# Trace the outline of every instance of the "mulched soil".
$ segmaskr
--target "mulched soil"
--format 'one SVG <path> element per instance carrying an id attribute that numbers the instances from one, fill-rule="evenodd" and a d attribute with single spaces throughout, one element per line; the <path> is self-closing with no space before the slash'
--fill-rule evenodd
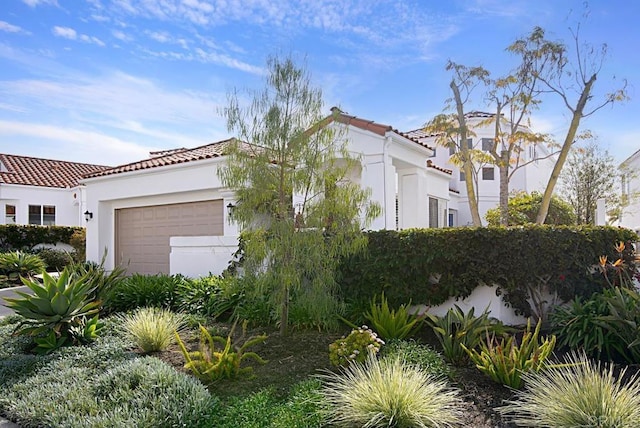
<path id="1" fill-rule="evenodd" d="M 253 329 L 247 332 L 246 337 L 265 333 L 269 335 L 266 341 L 250 349 L 268 361 L 266 365 L 254 365 L 253 377 L 219 382 L 210 387 L 211 391 L 223 399 L 239 395 L 245 395 L 267 387 L 272 388 L 278 395 L 285 396 L 291 386 L 324 370 L 332 370 L 328 357 L 328 345 L 343 335 L 312 331 L 294 331 L 283 337 L 279 332 L 273 329 Z M 494 409 L 511 397 L 511 393 L 507 388 L 493 382 L 474 368 L 457 368 L 452 377 L 452 385 L 460 389 L 463 400 L 463 422 L 461 426 L 479 428 L 498 428 L 515 426 L 506 423 Z M 184 358 L 176 345 L 155 355 L 183 372 Z M 181 334 L 187 347 L 193 351 L 198 345 L 198 338 L 194 332 Z M 220 335 L 225 336 L 229 330 L 229 326 L 217 323 L 214 328 Z M 240 327 L 235 334 L 236 340 L 241 343 Z"/>

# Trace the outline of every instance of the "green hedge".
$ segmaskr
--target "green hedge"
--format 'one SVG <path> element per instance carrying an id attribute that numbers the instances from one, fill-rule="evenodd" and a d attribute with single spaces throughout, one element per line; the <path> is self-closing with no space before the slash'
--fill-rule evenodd
<path id="1" fill-rule="evenodd" d="M 398 305 L 409 301 L 431 305 L 441 304 L 451 297 L 467 297 L 481 283 L 498 285 L 497 291 L 519 314 L 530 315 L 530 308 L 527 302 L 527 285 L 539 284 L 541 278 L 548 278 L 548 284 L 565 301 L 577 295 L 588 296 L 605 284 L 600 275 L 591 273 L 590 268 L 597 264 L 600 255 L 608 255 L 610 261 L 618 259 L 613 245 L 620 241 L 635 241 L 639 238 L 631 230 L 608 227 L 532 226 L 508 228 L 477 228 L 417 229 L 401 231 L 382 231 L 368 232 L 368 246 L 364 251 L 344 260 L 340 268 L 339 279 L 342 293 L 347 301 L 361 303 L 384 291 L 391 305 Z M 632 265 L 632 253 L 628 244 L 625 256 Z"/>
<path id="2" fill-rule="evenodd" d="M 52 244 L 60 242 L 68 244 L 74 232 L 84 230 L 80 227 L 50 226 L 22 225 L 12 225 L 0 225 L 0 248 L 5 250 L 29 248 L 41 243 Z"/>

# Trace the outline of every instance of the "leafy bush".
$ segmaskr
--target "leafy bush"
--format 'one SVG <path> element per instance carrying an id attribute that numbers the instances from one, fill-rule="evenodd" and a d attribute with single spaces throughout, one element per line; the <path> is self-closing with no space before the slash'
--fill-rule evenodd
<path id="1" fill-rule="evenodd" d="M 35 255 L 39 256 L 43 261 L 49 271 L 62 271 L 65 267 L 73 262 L 73 256 L 66 251 L 46 248 L 43 248 L 35 251 Z"/>
<path id="2" fill-rule="evenodd" d="M 530 319 L 519 345 L 513 335 L 498 341 L 493 337 L 487 337 L 487 342 L 481 342 L 479 351 L 474 349 L 469 350 L 465 348 L 470 358 L 479 370 L 496 382 L 515 389 L 520 389 L 523 385 L 522 374 L 529 372 L 537 372 L 546 367 L 548 358 L 553 351 L 556 341 L 556 336 L 539 340 L 541 321 L 538 322 L 533 333 L 531 331 Z"/>
<path id="3" fill-rule="evenodd" d="M 69 271 L 65 269 L 57 280 L 46 273 L 43 274 L 43 283 L 23 278 L 23 282 L 33 293 L 16 292 L 21 298 L 5 298 L 7 306 L 26 319 L 16 329 L 16 334 L 26 334 L 33 335 L 46 334 L 45 338 L 36 338 L 36 352 L 49 352 L 59 347 L 70 339 L 73 344 L 84 343 L 95 339 L 97 331 L 100 327 L 97 315 L 100 303 L 89 299 L 92 291 L 91 285 L 82 278 L 74 278 L 70 276 Z"/>
<path id="4" fill-rule="evenodd" d="M 82 278 L 87 282 L 91 284 L 92 291 L 91 295 L 93 299 L 104 302 L 112 291 L 123 281 L 126 270 L 121 267 L 116 267 L 108 272 L 104 267 L 104 263 L 106 258 L 106 252 L 99 264 L 89 261 L 80 263 L 76 262 L 69 265 L 66 269 L 76 278 Z"/>
<path id="5" fill-rule="evenodd" d="M 211 317 L 214 319 L 222 318 L 227 320 L 232 314 L 237 305 L 242 301 L 243 294 L 237 283 L 237 279 L 233 277 L 208 276 L 196 279 L 186 279 L 180 282 L 176 288 L 177 300 L 176 305 L 179 310 L 186 313 L 199 314 Z"/>
<path id="6" fill-rule="evenodd" d="M 340 266 L 339 286 L 345 301 L 356 306 L 368 304 L 374 296 L 384 292 L 390 305 L 397 306 L 409 302 L 434 306 L 442 303 L 452 297 L 466 298 L 480 284 L 497 285 L 496 292 L 520 314 L 532 316 L 528 291 L 529 286 L 537 286 L 540 278 L 550 276 L 547 284 L 552 293 L 557 293 L 560 300 L 567 301 L 577 296 L 587 297 L 606 284 L 600 274 L 592 274 L 589 269 L 596 265 L 599 255 L 606 255 L 613 261 L 617 256 L 611 242 L 636 242 L 638 236 L 630 230 L 610 227 L 526 226 L 514 228 L 441 228 L 367 232 L 368 243 L 366 249 L 343 260 Z M 631 247 L 627 246 L 625 261 L 630 263 L 633 258 Z"/>
<path id="7" fill-rule="evenodd" d="M 14 252 L 0 253 L 0 271 L 7 275 L 9 281 L 19 283 L 20 281 L 20 277 L 29 277 L 44 272 L 46 268 L 46 264 L 44 262 L 38 255 L 26 253 L 21 251 L 12 251 Z"/>
<path id="8" fill-rule="evenodd" d="M 431 348 L 430 346 L 418 343 L 414 341 L 398 340 L 393 340 L 388 342 L 381 350 L 380 357 L 384 359 L 393 359 L 400 356 L 406 364 L 415 366 L 425 373 L 432 375 L 438 378 L 444 378 L 450 376 L 450 371 L 449 367 L 445 362 L 441 354 Z"/>
<path id="9" fill-rule="evenodd" d="M 492 333 L 500 333 L 504 331 L 502 324 L 490 318 L 487 309 L 478 317 L 474 316 L 476 309 L 472 308 L 465 314 L 459 306 L 455 305 L 455 308 L 449 309 L 444 317 L 438 317 L 427 313 L 427 319 L 442 347 L 444 357 L 450 363 L 457 366 L 462 366 L 468 364 L 469 360 L 469 356 L 465 348 L 470 350 L 476 348 L 487 334 Z"/>
<path id="10" fill-rule="evenodd" d="M 614 333 L 599 321 L 601 317 L 609 315 L 609 307 L 602 294 L 596 292 L 588 299 L 584 300 L 577 297 L 564 306 L 558 306 L 552 313 L 550 319 L 553 333 L 557 336 L 559 345 L 568 347 L 570 350 L 583 352 L 588 356 L 598 359 L 605 358 L 612 361 L 616 355 L 624 355 L 624 350 Z M 604 293 L 611 293 L 606 289 Z"/>
<path id="11" fill-rule="evenodd" d="M 77 227 L 55 226 L 47 226 L 25 225 L 9 224 L 7 225 L 0 225 L 0 247 L 10 249 L 15 249 L 32 248 L 36 245 L 42 243 L 47 244 L 66 243 L 70 243 L 70 238 L 75 232 L 84 230 L 83 228 Z"/>
<path id="12" fill-rule="evenodd" d="M 416 367 L 403 363 L 401 358 L 379 360 L 371 354 L 365 363 L 353 363 L 341 373 L 328 372 L 322 376 L 325 383 L 322 391 L 330 407 L 329 413 L 330 422 L 340 426 L 392 427 L 450 427 L 458 423 L 460 415 L 459 410 L 460 401 L 456 391 L 449 389 L 445 382 L 423 372 Z"/>
<path id="13" fill-rule="evenodd" d="M 363 362 L 368 358 L 369 354 L 376 354 L 384 343 L 374 332 L 365 325 L 360 328 L 352 330 L 348 336 L 337 340 L 329 345 L 329 358 L 331 363 L 335 366 L 347 366 L 354 362 Z"/>
<path id="14" fill-rule="evenodd" d="M 536 222 L 536 217 L 542 202 L 543 196 L 541 193 L 535 191 L 530 194 L 521 191 L 510 195 L 508 202 L 509 226 L 532 224 Z M 553 194 L 549 207 L 548 214 L 545 221 L 546 224 L 559 225 L 575 225 L 578 220 L 571 205 L 557 196 Z M 488 210 L 485 215 L 488 225 L 493 227 L 500 226 L 500 208 L 496 207 Z"/>
<path id="15" fill-rule="evenodd" d="M 374 329 L 384 340 L 403 339 L 412 334 L 420 325 L 421 318 L 414 314 L 410 314 L 407 308 L 411 303 L 407 305 L 401 305 L 397 309 L 390 309 L 388 302 L 383 293 L 380 298 L 379 305 L 375 296 L 370 305 L 370 310 L 365 314 L 365 318 L 370 322 Z"/>
<path id="16" fill-rule="evenodd" d="M 165 274 L 149 275 L 134 274 L 130 277 L 126 278 L 114 285 L 112 289 L 108 292 L 106 297 L 105 306 L 108 310 L 122 312 L 129 311 L 141 307 L 157 307 L 171 309 L 176 307 L 176 287 L 186 279 L 180 275 L 170 276 Z"/>
<path id="17" fill-rule="evenodd" d="M 603 428 L 636 427 L 640 418 L 640 382 L 637 373 L 624 382 L 625 367 L 616 378 L 613 365 L 607 365 L 602 371 L 600 365 L 589 362 L 584 355 L 572 354 L 564 359 L 564 364 L 555 365 L 539 372 L 524 373 L 525 390 L 515 392 L 516 398 L 497 410 L 519 426 L 564 428 L 575 427 L 598 427 Z"/>
<path id="18" fill-rule="evenodd" d="M 74 257 L 75 261 L 80 263 L 86 260 L 86 228 L 82 228 L 74 231 L 70 238 L 68 243 L 74 248 Z"/>
<path id="19" fill-rule="evenodd" d="M 164 350 L 174 341 L 174 333 L 181 330 L 184 327 L 185 321 L 183 316 L 161 308 L 147 307 L 149 308 L 140 308 L 131 314 L 121 316 L 123 330 L 133 338 L 137 346 L 145 353 L 150 353 Z"/>
<path id="20" fill-rule="evenodd" d="M 640 295 L 637 290 L 625 288 L 614 288 L 611 293 L 604 293 L 604 299 L 609 308 L 609 315 L 599 317 L 599 322 L 604 325 L 608 332 L 614 335 L 623 349 L 623 356 L 629 363 L 640 363 Z"/>
<path id="21" fill-rule="evenodd" d="M 248 348 L 265 341 L 268 336 L 262 335 L 249 337 L 242 345 L 232 346 L 232 336 L 234 328 L 226 338 L 212 335 L 200 324 L 200 347 L 198 351 L 189 352 L 176 332 L 175 336 L 186 361 L 185 367 L 205 383 L 211 383 L 223 378 L 232 379 L 242 375 L 249 374 L 254 370 L 252 366 L 241 367 L 242 363 L 251 359 L 260 364 L 264 364 L 267 362 L 254 352 L 245 352 Z M 216 350 L 215 342 L 222 343 L 223 349 Z"/>

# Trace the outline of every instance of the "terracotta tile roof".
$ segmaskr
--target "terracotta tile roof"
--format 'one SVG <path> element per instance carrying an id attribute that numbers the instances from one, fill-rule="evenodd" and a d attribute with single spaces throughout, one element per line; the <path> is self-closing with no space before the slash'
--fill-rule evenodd
<path id="1" fill-rule="evenodd" d="M 415 139 L 419 139 L 435 137 L 438 136 L 438 133 L 430 133 L 426 132 L 423 128 L 418 128 L 420 129 L 417 129 L 406 132 L 406 134 Z"/>
<path id="2" fill-rule="evenodd" d="M 228 139 L 219 142 L 207 144 L 202 146 L 190 149 L 180 148 L 182 149 L 173 149 L 150 153 L 150 158 L 135 162 L 96 172 L 85 175 L 85 178 L 90 178 L 148 169 L 165 166 L 219 157 L 224 155 L 224 149 L 227 143 L 234 139 Z"/>
<path id="3" fill-rule="evenodd" d="M 439 171 L 452 175 L 452 170 L 437 166 L 438 165 L 432 164 L 434 163 L 430 160 L 426 160 L 428 161 L 426 163 L 428 168 L 432 168 Z"/>
<path id="4" fill-rule="evenodd" d="M 433 148 L 421 142 L 415 137 L 396 129 L 391 126 L 364 119 L 344 113 L 338 107 L 332 107 L 331 110 L 333 115 L 327 119 L 332 120 L 336 120 L 341 123 L 345 124 L 369 131 L 381 136 L 385 136 L 387 132 L 393 132 L 423 147 L 433 149 Z"/>
<path id="5" fill-rule="evenodd" d="M 77 186 L 79 181 L 84 175 L 111 168 L 107 166 L 46 159 L 25 156 L 5 154 L 0 154 L 0 160 L 1 164 L 0 173 L 0 184 L 9 184 L 61 188 L 69 188 Z"/>

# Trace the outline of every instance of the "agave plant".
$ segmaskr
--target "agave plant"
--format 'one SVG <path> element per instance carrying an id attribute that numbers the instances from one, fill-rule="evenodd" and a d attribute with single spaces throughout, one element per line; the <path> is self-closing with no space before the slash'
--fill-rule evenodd
<path id="1" fill-rule="evenodd" d="M 26 319 L 17 328 L 15 334 L 39 335 L 43 333 L 51 334 L 52 331 L 57 338 L 68 338 L 77 343 L 92 340 L 95 336 L 99 327 L 96 316 L 99 310 L 100 302 L 91 300 L 90 296 L 94 287 L 82 277 L 78 278 L 70 274 L 69 270 L 65 269 L 57 279 L 46 273 L 43 274 L 43 282 L 22 278 L 23 284 L 29 288 L 33 294 L 22 292 L 16 292 L 22 297 L 16 298 L 4 298 L 8 306 Z"/>
<path id="2" fill-rule="evenodd" d="M 19 277 L 27 277 L 44 271 L 46 267 L 45 262 L 38 255 L 27 253 L 20 251 L 13 251 L 15 252 L 0 253 L 0 270 L 4 271 L 8 277 L 9 280 L 13 282 L 17 281 L 19 284 Z"/>

